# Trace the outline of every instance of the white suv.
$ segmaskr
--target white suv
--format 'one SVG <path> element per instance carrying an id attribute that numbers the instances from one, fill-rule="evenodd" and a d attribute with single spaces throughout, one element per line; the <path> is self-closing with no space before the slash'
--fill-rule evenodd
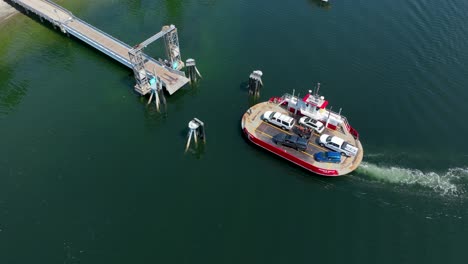
<path id="1" fill-rule="evenodd" d="M 276 112 L 268 111 L 263 114 L 263 119 L 264 121 L 275 125 L 285 130 L 289 130 L 294 126 L 295 122 L 294 118 L 291 117 L 287 115 Z"/>
<path id="2" fill-rule="evenodd" d="M 306 116 L 304 116 L 299 119 L 299 124 L 301 124 L 309 128 L 314 129 L 317 133 L 321 134 L 325 128 L 324 124 L 322 122 L 318 121 Z"/>

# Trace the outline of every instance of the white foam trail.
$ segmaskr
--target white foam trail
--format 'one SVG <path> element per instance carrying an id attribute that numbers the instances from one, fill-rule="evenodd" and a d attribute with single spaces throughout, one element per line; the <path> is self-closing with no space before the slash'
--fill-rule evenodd
<path id="1" fill-rule="evenodd" d="M 378 180 L 385 182 L 411 185 L 415 184 L 423 187 L 432 189 L 437 192 L 443 195 L 457 196 L 465 192 L 465 191 L 462 185 L 457 185 L 456 182 L 463 178 L 468 179 L 468 168 L 453 168 L 444 173 L 430 172 L 425 172 L 415 169 L 402 168 L 393 166 L 391 167 L 382 167 L 369 163 L 363 162 L 357 170 L 358 173 L 361 173 Z"/>
<path id="2" fill-rule="evenodd" d="M 385 155 L 382 153 L 375 153 L 367 154 L 366 152 L 365 156 L 368 158 L 369 157 L 375 158 L 373 157 L 381 157 Z"/>

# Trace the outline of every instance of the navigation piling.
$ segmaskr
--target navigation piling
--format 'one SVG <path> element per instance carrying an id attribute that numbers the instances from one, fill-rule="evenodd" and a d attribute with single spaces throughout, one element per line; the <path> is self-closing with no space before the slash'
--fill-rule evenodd
<path id="1" fill-rule="evenodd" d="M 249 94 L 251 95 L 258 96 L 260 92 L 260 88 L 263 87 L 263 83 L 261 78 L 263 74 L 260 70 L 255 70 L 250 74 L 248 87 L 249 89 Z"/>
<path id="2" fill-rule="evenodd" d="M 200 120 L 197 118 L 192 119 L 188 124 L 189 129 L 188 138 L 185 150 L 185 152 L 187 151 L 190 145 L 192 137 L 193 135 L 194 141 L 196 146 L 198 146 L 198 141 L 199 139 L 203 141 L 203 143 L 206 143 L 206 139 L 205 132 L 204 123 Z"/>
<path id="3" fill-rule="evenodd" d="M 194 59 L 189 58 L 189 59 L 186 60 L 186 69 L 188 77 L 191 83 L 192 82 L 196 82 L 198 77 L 202 78 L 202 77 L 196 66 L 196 63 Z"/>
<path id="4" fill-rule="evenodd" d="M 150 97 L 147 104 L 148 106 L 151 102 L 154 95 L 154 99 L 157 111 L 160 112 L 160 105 L 162 104 L 166 107 L 166 101 L 164 96 L 164 92 L 162 86 L 162 82 L 160 79 L 154 77 L 149 80 L 151 91 Z"/>

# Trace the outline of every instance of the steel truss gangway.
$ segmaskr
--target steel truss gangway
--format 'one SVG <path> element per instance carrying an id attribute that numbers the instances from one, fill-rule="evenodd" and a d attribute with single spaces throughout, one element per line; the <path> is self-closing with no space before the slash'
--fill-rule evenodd
<path id="1" fill-rule="evenodd" d="M 148 81 L 155 78 L 161 81 L 169 94 L 172 94 L 189 82 L 189 79 L 185 77 L 185 73 L 181 71 L 184 65 L 181 59 L 177 33 L 177 29 L 174 25 L 164 26 L 161 31 L 143 42 L 133 47 L 115 38 L 80 19 L 64 8 L 49 0 L 10 0 L 10 2 L 23 7 L 26 13 L 32 12 L 38 16 L 41 21 L 49 21 L 56 28 L 58 26 L 63 33 L 74 36 L 117 61 L 130 68 L 134 71 L 136 80 L 135 91 L 144 96 L 152 91 Z M 148 45 L 161 38 L 164 38 L 165 46 L 168 59 L 166 63 L 163 61 L 159 61 L 144 53 L 143 49 Z"/>

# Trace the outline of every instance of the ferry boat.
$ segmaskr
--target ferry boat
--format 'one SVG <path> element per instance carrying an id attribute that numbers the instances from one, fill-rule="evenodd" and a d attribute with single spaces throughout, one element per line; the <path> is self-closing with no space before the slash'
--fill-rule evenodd
<path id="1" fill-rule="evenodd" d="M 279 97 L 272 97 L 266 102 L 259 103 L 249 108 L 242 117 L 241 127 L 247 139 L 253 143 L 313 173 L 324 176 L 340 176 L 350 173 L 360 165 L 363 157 L 363 148 L 357 131 L 349 123 L 346 117 L 341 114 L 341 108 L 338 114 L 326 108 L 330 103 L 322 96 L 318 95 L 319 85 L 315 92 L 310 91 L 302 98 L 289 93 Z M 341 160 L 333 162 L 327 162 L 319 158 L 323 156 L 321 152 L 337 152 L 342 154 Z M 298 137 L 307 137 L 307 149 L 293 145 Z M 312 130 L 303 121 L 308 120 L 320 125 L 323 124 L 324 128 Z M 292 126 L 282 125 L 284 121 L 277 121 L 275 117 L 281 118 L 290 122 L 289 117 L 294 119 Z M 284 143 L 284 137 L 290 138 L 291 142 Z M 307 130 L 312 131 L 308 134 L 303 132 Z M 282 141 L 278 142 L 279 137 Z"/>

